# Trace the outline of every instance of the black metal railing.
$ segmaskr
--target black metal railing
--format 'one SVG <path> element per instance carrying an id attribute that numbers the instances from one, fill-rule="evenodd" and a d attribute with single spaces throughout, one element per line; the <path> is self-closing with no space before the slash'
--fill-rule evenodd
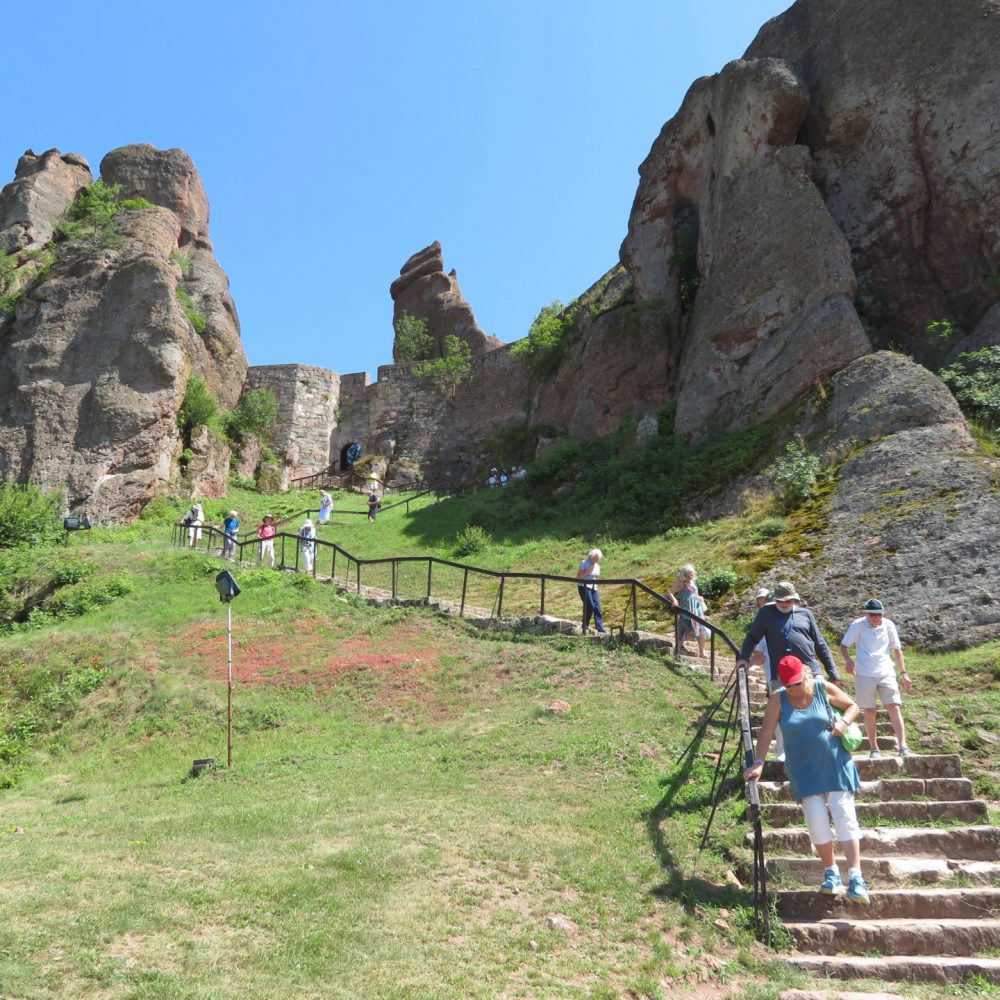
<path id="1" fill-rule="evenodd" d="M 337 577 L 337 563 L 342 567 L 340 577 L 359 593 L 364 584 L 390 592 L 395 601 L 404 597 L 403 579 L 409 577 L 406 598 L 429 601 L 434 597 L 457 605 L 460 616 L 471 606 L 486 608 L 491 619 L 503 619 L 505 608 L 515 614 L 548 615 L 553 611 L 553 588 L 563 599 L 560 610 L 575 604 L 579 581 L 575 576 L 490 569 L 433 556 L 418 555 L 371 558 L 358 557 L 335 542 L 315 538 L 309 540 L 314 554 L 312 574 Z M 669 613 L 674 619 L 675 638 L 679 633 L 682 618 L 700 624 L 710 635 L 709 669 L 713 681 L 717 675 L 717 650 L 720 642 L 738 659 L 739 650 L 724 630 L 695 613 L 678 607 L 673 597 L 660 593 L 634 577 L 588 581 L 602 590 L 625 591 L 618 633 L 623 637 L 630 623 L 632 632 L 639 632 L 639 597 L 645 597 L 659 614 Z M 173 526 L 173 544 L 222 553 L 226 534 L 214 526 L 191 527 L 179 523 Z M 276 568 L 299 570 L 301 539 L 297 534 L 279 531 L 273 537 Z M 255 530 L 235 538 L 235 559 L 240 562 L 260 562 L 259 540 Z M 428 491 L 389 507 L 406 506 L 433 491 Z M 282 524 L 313 512 L 305 511 L 284 518 Z M 443 571 L 450 571 L 451 586 L 441 580 Z M 366 510 L 340 512 L 365 516 Z M 511 593 L 515 586 L 521 587 L 518 594 Z M 674 651 L 681 651 L 676 637 Z M 328 575 L 320 568 L 330 566 Z M 435 591 L 435 570 L 439 587 Z M 470 595 L 470 580 L 475 586 Z"/>
<path id="2" fill-rule="evenodd" d="M 510 602 L 509 585 L 515 582 L 528 583 L 537 597 L 530 607 L 543 617 L 551 608 L 552 587 L 575 592 L 580 582 L 575 576 L 494 570 L 432 556 L 401 556 L 366 559 L 354 555 L 337 543 L 316 538 L 308 540 L 313 552 L 311 574 L 318 577 L 328 565 L 330 579 L 339 578 L 360 594 L 367 578 L 371 587 L 372 574 L 382 569 L 389 574 L 378 581 L 394 600 L 415 599 L 428 602 L 434 597 L 457 605 L 460 616 L 469 608 L 470 581 L 492 581 L 496 584 L 488 614 L 491 620 L 504 618 L 505 602 Z M 713 778 L 710 799 L 712 806 L 700 844 L 705 847 L 718 805 L 729 786 L 732 769 L 742 756 L 746 767 L 754 760 L 747 669 L 739 665 L 724 679 L 722 693 L 704 719 L 679 761 L 693 754 L 725 705 L 729 706 Z M 724 630 L 698 615 L 679 607 L 671 596 L 660 593 L 636 578 L 587 581 L 605 589 L 626 589 L 619 632 L 622 639 L 628 624 L 638 633 L 638 603 L 640 595 L 649 599 L 654 606 L 673 615 L 676 636 L 681 616 L 695 621 L 709 632 L 711 642 L 709 664 L 711 680 L 717 680 L 716 649 L 719 641 L 739 660 L 739 650 Z M 753 899 L 756 936 L 769 943 L 770 928 L 758 782 L 746 782 L 747 812 L 753 835 Z M 211 552 L 221 551 L 226 537 L 222 530 L 206 524 L 199 529 L 176 523 L 173 528 L 173 544 Z M 296 534 L 277 532 L 273 539 L 276 568 L 299 571 L 303 539 Z M 234 540 L 234 559 L 241 563 L 261 561 L 260 541 L 255 535 Z M 452 571 L 452 590 L 441 582 L 444 571 Z M 410 581 L 410 587 L 404 588 L 404 576 Z M 405 573 L 408 568 L 415 568 L 417 573 Z"/>
<path id="3" fill-rule="evenodd" d="M 753 763 L 754 755 L 750 716 L 749 680 L 746 667 L 738 666 L 729 677 L 719 698 L 702 718 L 699 728 L 677 761 L 680 771 L 691 764 L 690 758 L 699 750 L 709 727 L 717 724 L 722 713 L 726 713 L 720 748 L 715 756 L 715 767 L 708 801 L 711 807 L 699 844 L 699 850 L 705 849 L 717 809 L 732 787 L 731 772 L 742 763 L 739 774 Z M 752 865 L 753 883 L 752 897 L 755 937 L 770 945 L 770 904 L 768 899 L 758 781 L 744 782 L 748 819 L 752 835 L 753 861 Z"/>

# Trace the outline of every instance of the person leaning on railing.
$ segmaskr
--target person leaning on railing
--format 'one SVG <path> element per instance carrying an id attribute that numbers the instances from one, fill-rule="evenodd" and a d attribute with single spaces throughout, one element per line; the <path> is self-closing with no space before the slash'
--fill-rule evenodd
<path id="1" fill-rule="evenodd" d="M 785 655 L 777 662 L 778 673 L 783 686 L 769 697 L 758 736 L 755 761 L 744 772 L 745 781 L 760 780 L 765 756 L 778 724 L 782 729 L 786 753 L 785 766 L 793 796 L 801 805 L 811 840 L 826 869 L 819 891 L 827 895 L 841 895 L 846 891 L 836 861 L 830 818 L 832 813 L 837 838 L 848 864 L 847 900 L 866 905 L 871 901 L 861 868 L 860 835 L 853 795 L 860 789 L 860 779 L 852 756 L 841 744 L 840 738 L 861 712 L 857 704 L 839 688 L 820 677 L 815 677 L 797 656 Z M 831 706 L 842 710 L 842 716 L 834 716 Z"/>

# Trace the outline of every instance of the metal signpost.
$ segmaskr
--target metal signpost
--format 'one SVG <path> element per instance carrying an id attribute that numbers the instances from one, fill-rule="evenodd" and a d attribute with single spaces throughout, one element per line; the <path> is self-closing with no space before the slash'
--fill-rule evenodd
<path id="1" fill-rule="evenodd" d="M 224 570 L 217 575 L 215 583 L 221 601 L 227 604 L 228 672 L 227 670 L 227 768 L 232 768 L 232 683 L 233 679 L 232 668 L 232 599 L 240 594 L 240 589 L 230 571 Z"/>

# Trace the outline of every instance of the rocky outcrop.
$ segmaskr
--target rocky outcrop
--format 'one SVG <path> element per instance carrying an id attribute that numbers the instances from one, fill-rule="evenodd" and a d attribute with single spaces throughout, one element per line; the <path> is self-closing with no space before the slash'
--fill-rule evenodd
<path id="1" fill-rule="evenodd" d="M 695 83 L 677 115 L 664 128 L 640 170 L 641 179 L 620 257 L 634 278 L 639 305 L 656 316 L 672 362 L 670 376 L 677 402 L 677 431 L 686 437 L 699 437 L 712 426 L 745 426 L 777 414 L 820 380 L 871 349 L 852 304 L 855 288 L 848 247 L 812 182 L 809 150 L 794 144 L 808 108 L 808 92 L 798 77 L 782 61 L 768 58 L 730 62 L 718 75 Z"/>
<path id="2" fill-rule="evenodd" d="M 236 308 L 230 293 L 228 278 L 215 259 L 208 229 L 209 205 L 201 180 L 190 157 L 180 149 L 160 150 L 150 145 L 138 144 L 120 148 L 108 153 L 101 162 L 101 176 L 107 183 L 120 185 L 122 198 L 143 198 L 170 211 L 180 225 L 172 260 L 180 268 L 182 285 L 204 323 L 192 362 L 193 369 L 204 378 L 208 387 L 223 408 L 232 408 L 239 399 L 247 369 Z"/>
<path id="3" fill-rule="evenodd" d="M 746 53 L 746 59 L 779 58 L 789 65 L 808 90 L 809 103 L 798 138 L 811 150 L 816 183 L 833 218 L 848 242 L 858 283 L 858 307 L 877 345 L 895 344 L 921 356 L 928 320 L 951 319 L 961 330 L 970 331 L 1000 295 L 1000 216 L 1000 138 L 995 113 L 1000 101 L 1000 76 L 995 71 L 996 52 L 1000 49 L 1000 5 L 986 0 L 953 0 L 907 6 L 905 17 L 894 0 L 798 0 L 791 9 L 764 26 Z M 891 38 L 891 51 L 877 41 Z"/>
<path id="4" fill-rule="evenodd" d="M 960 410 L 945 386 L 925 368 L 898 354 L 881 352 L 856 361 L 832 378 L 827 404 L 798 428 L 827 463 L 843 462 L 821 532 L 819 552 L 814 558 L 776 565 L 773 577 L 791 576 L 811 602 L 818 605 L 826 622 L 846 623 L 859 615 L 864 600 L 875 595 L 885 602 L 890 617 L 898 624 L 904 642 L 949 649 L 994 639 L 1000 627 L 1000 538 L 994 528 L 1000 518 L 1000 462 L 979 452 L 968 434 Z"/>
<path id="5" fill-rule="evenodd" d="M 399 276 L 389 288 L 394 304 L 393 323 L 396 330 L 404 313 L 427 321 L 427 331 L 434 340 L 434 357 L 444 357 L 446 336 L 452 335 L 467 343 L 474 355 L 501 346 L 501 341 L 483 332 L 477 324 L 471 307 L 462 294 L 455 270 L 445 275 L 441 244 L 436 242 L 411 256 L 403 266 Z M 398 348 L 394 342 L 393 357 L 399 361 Z"/>
<path id="6" fill-rule="evenodd" d="M 12 253 L 43 245 L 51 239 L 58 221 L 78 194 L 93 181 L 87 161 L 75 153 L 61 154 L 58 149 L 51 149 L 38 156 L 28 149 L 18 161 L 14 180 L 0 191 L 0 253 Z"/>
<path id="7" fill-rule="evenodd" d="M 65 489 L 70 509 L 85 508 L 99 520 L 124 520 L 134 516 L 157 491 L 177 478 L 180 447 L 177 413 L 190 374 L 200 373 L 224 406 L 237 400 L 247 370 L 234 310 L 227 308 L 224 281 L 207 248 L 191 247 L 191 260 L 178 255 L 185 231 L 181 219 L 165 205 L 148 208 L 118 212 L 113 222 L 115 232 L 107 237 L 64 240 L 54 246 L 55 264 L 26 289 L 3 322 L 0 358 L 0 472 L 7 481 L 33 482 L 47 489 Z M 204 330 L 197 332 L 177 293 L 187 287 L 196 311 L 204 313 Z M 146 188 L 127 193 L 174 203 L 151 179 Z M 30 217 L 25 231 L 43 232 Z"/>

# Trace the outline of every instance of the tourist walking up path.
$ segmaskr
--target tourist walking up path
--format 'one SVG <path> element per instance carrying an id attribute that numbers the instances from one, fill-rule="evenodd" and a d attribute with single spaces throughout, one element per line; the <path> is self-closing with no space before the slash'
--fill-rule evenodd
<path id="1" fill-rule="evenodd" d="M 273 570 L 275 565 L 274 538 L 276 534 L 274 515 L 268 514 L 264 516 L 262 526 L 258 529 L 259 547 L 258 563 L 262 563 L 266 559 Z"/>
<path id="2" fill-rule="evenodd" d="M 307 518 L 299 530 L 300 546 L 302 557 L 302 566 L 304 571 L 312 574 L 314 562 L 316 530 L 311 519 Z"/>
<path id="3" fill-rule="evenodd" d="M 593 548 L 579 565 L 577 573 L 577 578 L 580 582 L 577 588 L 583 604 L 583 612 L 582 627 L 584 632 L 588 631 L 592 616 L 597 633 L 606 633 L 606 629 L 603 621 L 603 611 L 599 591 L 595 581 L 600 577 L 600 562 L 603 557 L 601 549 Z"/>

